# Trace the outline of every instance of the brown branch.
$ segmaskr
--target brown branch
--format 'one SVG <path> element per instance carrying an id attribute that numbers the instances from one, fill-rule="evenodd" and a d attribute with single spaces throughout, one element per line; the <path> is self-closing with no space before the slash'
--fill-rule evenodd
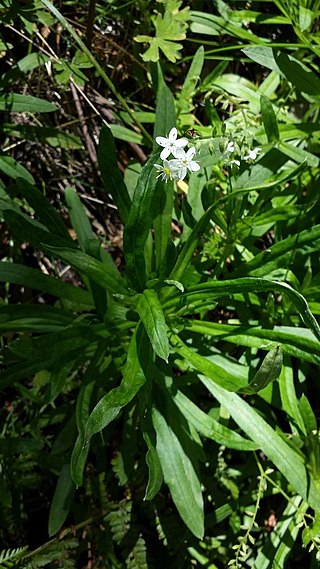
<path id="1" fill-rule="evenodd" d="M 98 163 L 96 149 L 93 141 L 89 133 L 89 130 L 85 119 L 83 113 L 80 100 L 78 94 L 77 90 L 72 80 L 71 79 L 70 84 L 71 92 L 73 97 L 82 131 L 85 142 L 91 162 L 97 167 Z"/>

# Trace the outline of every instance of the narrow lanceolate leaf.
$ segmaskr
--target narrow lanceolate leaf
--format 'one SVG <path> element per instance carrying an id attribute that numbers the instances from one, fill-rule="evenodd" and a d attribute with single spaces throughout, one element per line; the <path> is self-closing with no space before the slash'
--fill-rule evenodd
<path id="1" fill-rule="evenodd" d="M 192 100 L 195 94 L 197 84 L 199 81 L 204 61 L 204 50 L 203 46 L 200 46 L 194 56 L 181 90 L 178 97 L 177 110 L 178 108 L 178 116 L 181 112 L 185 114 L 192 111 L 193 107 Z"/>
<path id="2" fill-rule="evenodd" d="M 0 156 L 0 171 L 4 172 L 7 176 L 14 179 L 21 178 L 25 180 L 29 181 L 29 183 L 34 183 L 33 177 L 25 167 L 23 166 L 13 158 L 9 156 Z"/>
<path id="3" fill-rule="evenodd" d="M 35 186 L 25 180 L 18 179 L 17 184 L 19 191 L 33 209 L 35 212 L 40 222 L 43 223 L 50 232 L 72 242 L 70 235 L 61 215 L 59 215 L 56 209 L 51 204 L 47 197 L 40 192 Z"/>
<path id="4" fill-rule="evenodd" d="M 66 247 L 60 247 L 46 246 L 45 249 L 56 257 L 57 257 L 65 261 L 98 284 L 105 288 L 114 294 L 128 294 L 128 290 L 125 282 L 118 272 L 112 270 L 99 261 L 88 255 L 78 250 L 71 249 Z"/>
<path id="5" fill-rule="evenodd" d="M 45 100 L 35 97 L 13 93 L 8 94 L 0 96 L 0 111 L 15 112 L 32 112 L 36 113 L 41 112 L 51 112 L 57 110 L 56 105 Z"/>
<path id="6" fill-rule="evenodd" d="M 168 274 L 167 267 L 169 261 L 168 256 L 169 246 L 172 241 L 171 234 L 171 222 L 173 205 L 174 185 L 173 181 L 169 181 L 167 182 L 158 182 L 157 189 L 158 194 L 155 203 L 155 208 L 154 212 L 155 216 L 153 223 L 155 246 L 156 267 L 160 278 Z"/>
<path id="7" fill-rule="evenodd" d="M 119 387 L 113 389 L 100 400 L 91 413 L 86 424 L 85 437 L 86 446 L 92 436 L 103 429 L 117 416 L 122 408 L 132 401 L 135 396 L 146 380 L 146 371 L 150 352 L 142 325 L 139 323 L 132 337 L 129 345 L 127 361 L 123 373 L 123 378 Z"/>
<path id="8" fill-rule="evenodd" d="M 275 465 L 278 469 L 296 490 L 298 494 L 308 501 L 309 505 L 318 512 L 320 511 L 320 495 L 315 481 L 310 473 L 306 471 L 304 458 L 290 447 L 273 429 L 249 404 L 236 394 L 228 391 L 219 386 L 206 377 L 201 375 L 199 378 L 209 391 L 228 411 L 234 420 L 251 439 L 256 442 L 263 452 Z"/>
<path id="9" fill-rule="evenodd" d="M 169 88 L 163 83 L 159 88 L 157 97 L 156 116 L 154 128 L 154 138 L 153 149 L 155 153 L 159 147 L 155 139 L 158 136 L 167 136 L 171 128 L 175 127 L 176 123 L 176 119 L 175 104 L 174 98 Z"/>
<path id="10" fill-rule="evenodd" d="M 146 454 L 146 462 L 148 467 L 149 473 L 148 483 L 146 488 L 144 500 L 152 500 L 156 495 L 159 491 L 163 482 L 163 475 L 159 457 L 157 453 L 155 445 L 148 431 L 144 429 L 143 433 L 143 437 L 145 441 L 148 448 L 148 452 Z"/>
<path id="11" fill-rule="evenodd" d="M 92 230 L 90 222 L 83 205 L 76 191 L 70 187 L 65 188 L 65 197 L 67 205 L 69 210 L 69 214 L 73 229 L 75 230 L 78 242 L 82 251 L 86 252 L 86 242 L 89 240 L 95 239 L 95 235 Z"/>
<path id="12" fill-rule="evenodd" d="M 154 165 L 159 157 L 159 153 L 151 156 L 143 168 L 136 187 L 134 194 L 129 216 L 124 229 L 124 253 L 126 261 L 128 274 L 133 287 L 140 292 L 144 290 L 147 278 L 146 269 L 146 255 L 145 248 L 154 215 L 153 209 L 155 206 L 154 198 L 157 184 L 157 172 Z"/>
<path id="13" fill-rule="evenodd" d="M 57 484 L 50 509 L 48 531 L 50 537 L 59 531 L 67 518 L 70 508 L 75 488 L 75 485 L 70 476 L 70 464 L 65 464 L 62 468 Z"/>
<path id="14" fill-rule="evenodd" d="M 201 301 L 205 302 L 212 297 L 212 299 L 239 293 L 258 292 L 273 290 L 287 295 L 298 310 L 304 323 L 313 333 L 318 340 L 320 340 L 320 328 L 316 320 L 310 310 L 306 299 L 299 293 L 286 283 L 264 278 L 245 277 L 231 280 L 219 281 L 211 281 L 193 286 L 181 294 L 177 295 L 165 303 L 166 309 L 173 306 L 178 307 L 184 304 L 191 304 L 196 301 Z"/>
<path id="15" fill-rule="evenodd" d="M 204 412 L 180 391 L 172 388 L 172 395 L 175 403 L 187 420 L 200 434 L 217 442 L 217 443 L 226 447 L 243 451 L 252 451 L 258 448 L 256 444 L 240 435 L 236 432 L 221 424 L 212 417 Z"/>
<path id="16" fill-rule="evenodd" d="M 305 254 L 305 250 L 309 253 L 313 250 L 318 251 L 320 244 L 320 224 L 302 231 L 298 235 L 293 235 L 276 243 L 270 248 L 257 255 L 236 272 L 237 276 L 247 275 L 261 277 L 269 274 L 279 267 L 283 267 L 292 262 L 293 252 Z"/>
<path id="17" fill-rule="evenodd" d="M 194 535 L 200 539 L 203 537 L 204 529 L 204 523 L 203 500 L 200 482 L 193 465 L 190 459 L 184 450 L 177 436 L 165 419 L 157 409 L 153 407 L 152 414 L 152 418 L 157 437 L 156 449 L 159 457 L 165 481 L 169 488 L 173 500 L 183 521 Z"/>
<path id="18" fill-rule="evenodd" d="M 137 308 L 139 314 L 152 346 L 155 352 L 158 356 L 168 362 L 169 352 L 169 343 L 167 334 L 165 318 L 162 309 L 157 293 L 152 289 L 146 289 L 141 296 Z"/>
<path id="19" fill-rule="evenodd" d="M 98 158 L 101 174 L 106 192 L 111 195 L 118 210 L 123 223 L 126 223 L 130 211 L 131 203 L 127 189 L 122 176 L 119 170 L 113 135 L 109 127 L 103 127 L 101 130 L 98 149 Z"/>
<path id="20" fill-rule="evenodd" d="M 279 378 L 281 372 L 283 361 L 281 346 L 278 345 L 267 353 L 259 369 L 256 373 L 252 381 L 248 385 L 242 392 L 247 393 L 256 393 L 262 390 L 268 386 L 272 382 Z"/>
<path id="21" fill-rule="evenodd" d="M 245 365 L 242 373 L 233 373 L 225 369 L 227 361 L 217 363 L 212 359 L 202 356 L 182 342 L 178 336 L 172 334 L 170 337 L 175 352 L 181 356 L 195 369 L 203 373 L 213 381 L 228 390 L 233 391 L 238 391 L 242 388 L 246 387 L 248 383 L 247 378 L 248 369 Z"/>
<path id="22" fill-rule="evenodd" d="M 74 286 L 57 278 L 46 275 L 37 270 L 17 264 L 2 261 L 0 264 L 0 282 L 11 283 L 21 285 L 50 294 L 57 297 L 65 298 L 76 303 L 83 304 L 92 305 L 92 298 L 89 292 Z"/>
<path id="23" fill-rule="evenodd" d="M 279 131 L 276 116 L 274 111 L 273 106 L 269 99 L 265 96 L 261 94 L 260 100 L 261 112 L 265 130 L 267 136 L 268 142 L 275 142 L 279 141 Z"/>
<path id="24" fill-rule="evenodd" d="M 269 350 L 279 345 L 281 346 L 283 353 L 320 365 L 320 343 L 311 335 L 309 330 L 305 328 L 278 326 L 271 330 L 248 326 L 223 324 L 201 320 L 198 321 L 193 319 L 188 320 L 184 319 L 184 328 L 190 331 L 209 336 L 218 340 L 220 338 L 228 342 L 238 345 L 265 350 Z"/>

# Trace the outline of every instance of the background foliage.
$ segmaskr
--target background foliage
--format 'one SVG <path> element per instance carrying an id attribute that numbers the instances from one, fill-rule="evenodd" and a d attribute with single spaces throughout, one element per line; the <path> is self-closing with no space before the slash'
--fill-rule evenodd
<path id="1" fill-rule="evenodd" d="M 65 2 L 1 0 L 0 69 L 0 202 L 2 247 L 0 269 L 1 388 L 0 481 L 0 568 L 148 568 L 167 567 L 247 568 L 318 567 L 320 556 L 320 474 L 318 369 L 320 360 L 319 185 L 319 2 L 304 0 L 182 2 L 178 0 L 111 2 Z M 200 171 L 177 183 L 157 178 L 160 149 L 154 140 L 174 127 L 196 147 Z"/>

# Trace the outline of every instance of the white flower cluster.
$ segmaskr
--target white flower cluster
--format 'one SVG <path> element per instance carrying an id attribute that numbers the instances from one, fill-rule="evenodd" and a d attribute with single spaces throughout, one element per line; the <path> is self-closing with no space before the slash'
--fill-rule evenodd
<path id="1" fill-rule="evenodd" d="M 195 147 L 191 147 L 186 151 L 183 149 L 188 145 L 189 141 L 185 138 L 177 138 L 178 134 L 176 128 L 172 128 L 167 138 L 161 136 L 156 137 L 156 141 L 163 149 L 161 152 L 160 157 L 163 161 L 162 165 L 156 164 L 153 166 L 158 170 L 159 174 L 158 177 L 165 181 L 171 180 L 182 181 L 186 176 L 188 171 L 191 172 L 197 172 L 200 168 L 199 164 L 193 160 L 196 151 Z M 174 158 L 167 160 L 171 153 Z"/>
<path id="2" fill-rule="evenodd" d="M 226 146 L 225 151 L 225 152 L 228 156 L 229 160 L 229 165 L 235 164 L 238 167 L 240 167 L 240 160 L 236 158 L 234 158 L 235 154 L 239 154 L 240 150 L 239 146 L 232 141 L 229 141 Z M 253 149 L 247 149 L 248 154 L 243 156 L 243 160 L 247 162 L 253 162 L 261 151 L 261 148 L 257 147 Z M 229 159 L 232 158 L 231 160 Z"/>

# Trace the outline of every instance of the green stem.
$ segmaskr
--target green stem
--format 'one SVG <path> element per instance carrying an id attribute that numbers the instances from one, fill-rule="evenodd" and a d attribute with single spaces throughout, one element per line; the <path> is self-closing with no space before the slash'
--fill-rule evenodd
<path id="1" fill-rule="evenodd" d="M 68 31 L 80 48 L 87 56 L 112 93 L 113 93 L 120 103 L 130 116 L 138 128 L 148 141 L 152 142 L 152 138 L 140 122 L 136 117 L 134 112 L 130 108 L 111 80 L 88 48 L 78 35 L 74 28 L 70 25 L 60 12 L 53 6 L 49 0 L 40 0 L 57 19 L 66 30 Z"/>

